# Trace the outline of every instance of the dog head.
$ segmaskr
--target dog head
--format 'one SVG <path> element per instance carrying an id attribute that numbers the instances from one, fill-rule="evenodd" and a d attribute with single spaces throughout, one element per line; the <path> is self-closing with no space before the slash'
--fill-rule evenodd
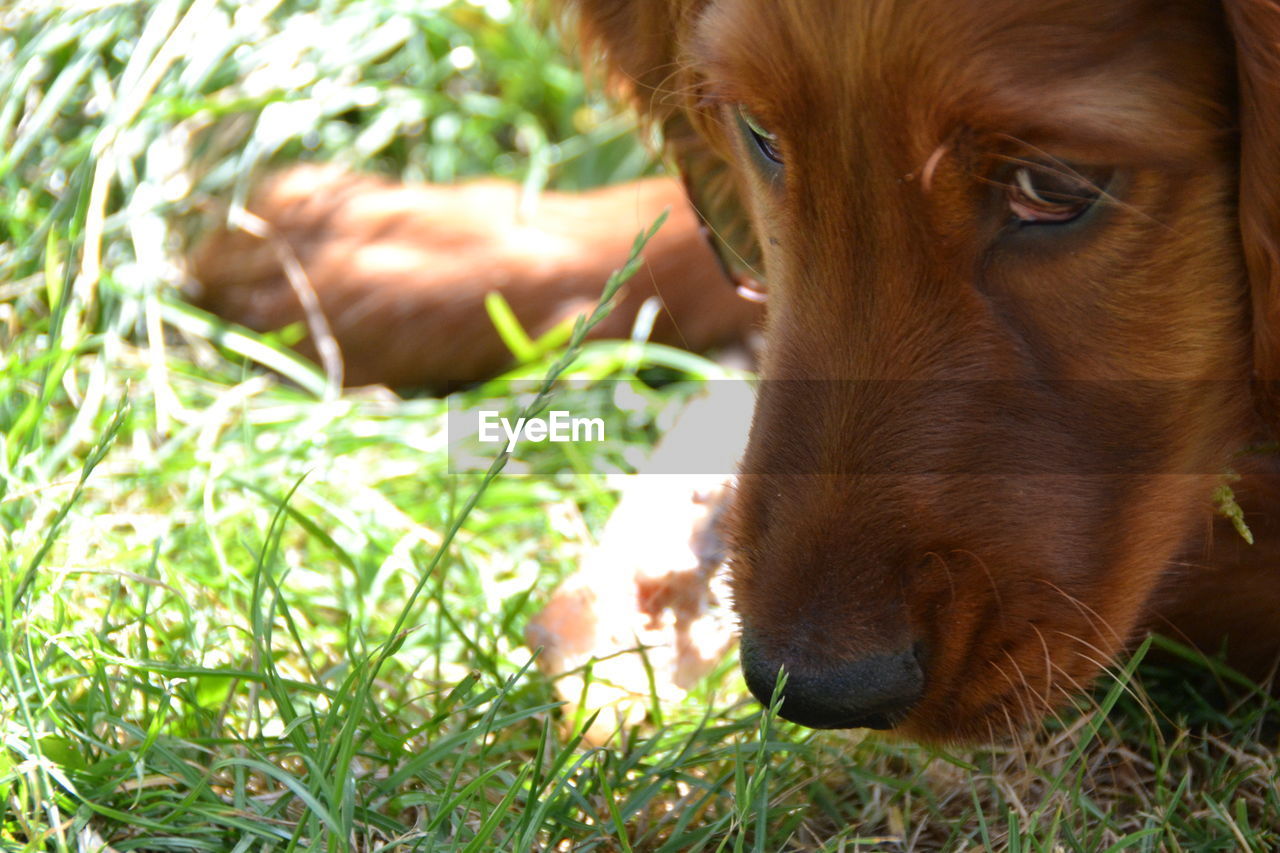
<path id="1" fill-rule="evenodd" d="M 1015 0 L 796 0 L 579 0 L 583 24 L 644 111 L 665 127 L 668 146 L 729 257 L 767 282 L 769 313 L 761 387 L 734 511 L 732 578 L 747 684 L 766 701 L 781 667 L 789 674 L 781 716 L 815 727 L 890 727 L 923 740 L 980 737 L 1042 716 L 1094 678 L 1132 639 L 1162 573 L 1206 514 L 1215 477 L 1276 404 L 1269 380 L 1280 378 L 1280 191 L 1280 9 L 1271 2 Z"/>

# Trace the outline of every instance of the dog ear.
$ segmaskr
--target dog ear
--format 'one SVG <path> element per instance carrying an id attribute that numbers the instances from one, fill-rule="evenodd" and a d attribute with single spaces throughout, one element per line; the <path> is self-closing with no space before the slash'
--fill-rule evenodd
<path id="1" fill-rule="evenodd" d="M 696 17 L 707 4 L 705 0 L 564 0 L 563 4 L 577 14 L 584 46 L 602 56 L 611 81 L 631 100 L 643 116 L 662 130 L 665 151 L 684 179 L 686 191 L 705 228 L 709 241 L 731 279 L 762 278 L 763 258 L 730 164 L 700 129 L 699 87 L 691 74 L 685 53 Z"/>
<path id="2" fill-rule="evenodd" d="M 579 33 L 588 56 L 593 54 L 602 58 L 612 82 L 619 85 L 627 95 L 636 98 L 643 112 L 650 113 L 657 104 L 644 105 L 643 100 L 668 88 L 666 80 L 672 73 L 680 48 L 678 41 L 679 25 L 693 15 L 701 0 L 560 0 L 558 5 L 577 17 Z"/>
<path id="3" fill-rule="evenodd" d="M 1239 223 L 1252 299 L 1254 376 L 1258 389 L 1259 407 L 1268 424 L 1280 427 L 1280 5 L 1272 0 L 1225 0 L 1225 11 L 1235 41 L 1239 94 L 1240 169 Z"/>

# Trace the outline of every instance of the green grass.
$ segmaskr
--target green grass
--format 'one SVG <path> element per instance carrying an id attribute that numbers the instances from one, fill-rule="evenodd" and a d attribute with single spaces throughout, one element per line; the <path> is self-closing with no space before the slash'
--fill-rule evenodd
<path id="1" fill-rule="evenodd" d="M 1271 850 L 1280 845 L 1276 705 L 1246 691 L 1213 703 L 1220 676 L 1210 669 L 1120 677 L 1021 743 L 948 753 L 841 733 L 813 733 L 776 720 L 748 700 L 731 660 L 684 702 L 663 704 L 595 748 L 580 740 L 588 720 L 563 709 L 521 642 L 522 627 L 589 545 L 615 500 L 596 470 L 648 441 L 652 410 L 639 403 L 624 445 L 601 448 L 601 459 L 542 458 L 543 477 L 447 475 L 440 400 L 328 394 L 322 375 L 268 339 L 220 332 L 179 298 L 184 247 L 219 200 L 242 198 L 257 166 L 313 158 L 425 180 L 496 171 L 531 185 L 573 188 L 634 177 L 653 168 L 628 119 L 588 92 L 555 33 L 493 3 L 352 1 L 18 3 L 0 11 L 0 715 L 0 848 L 7 850 L 962 850 Z M 628 380 L 635 359 L 590 346 L 573 369 Z"/>

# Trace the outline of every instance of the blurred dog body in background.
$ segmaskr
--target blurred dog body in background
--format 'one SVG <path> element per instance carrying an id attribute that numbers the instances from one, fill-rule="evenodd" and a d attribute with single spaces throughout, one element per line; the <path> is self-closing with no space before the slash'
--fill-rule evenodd
<path id="1" fill-rule="evenodd" d="M 193 255 L 194 303 L 262 333 L 309 320 L 297 289 L 313 291 L 317 308 L 341 354 L 345 384 L 447 391 L 497 375 L 513 361 L 483 307 L 486 295 L 494 291 L 506 298 L 524 329 L 534 338 L 595 306 L 606 278 L 625 261 L 634 236 L 667 210 L 671 219 L 648 245 L 645 268 L 626 285 L 614 311 L 592 332 L 595 338 L 628 338 L 642 302 L 652 297 L 662 304 L 649 339 L 695 351 L 744 345 L 763 314 L 761 308 L 737 297 L 722 275 L 677 181 L 659 178 L 577 194 L 543 192 L 524 205 L 517 185 L 491 179 L 450 186 L 400 183 L 330 167 L 300 166 L 272 176 L 257 188 L 248 208 L 266 228 L 257 234 L 230 228 L 208 234 Z M 317 330 L 312 323 L 298 349 L 318 359 Z M 294 283 L 287 271 L 296 260 Z"/>

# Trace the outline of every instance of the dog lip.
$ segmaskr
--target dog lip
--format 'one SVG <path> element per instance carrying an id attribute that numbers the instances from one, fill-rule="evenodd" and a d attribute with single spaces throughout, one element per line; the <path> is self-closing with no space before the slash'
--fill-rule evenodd
<path id="1" fill-rule="evenodd" d="M 918 699 L 911 700 L 905 707 L 901 701 L 891 700 L 883 704 L 863 709 L 822 708 L 803 701 L 792 701 L 788 709 L 788 698 L 784 689 L 777 716 L 806 727 L 821 730 L 867 729 L 881 731 L 892 730 L 905 722 Z"/>
<path id="2" fill-rule="evenodd" d="M 892 730 L 905 720 L 906 714 L 883 712 L 866 712 L 837 721 L 820 721 L 806 722 L 787 715 L 785 698 L 779 711 L 779 716 L 810 728 L 824 730 L 834 730 L 867 729 L 881 731 Z"/>

